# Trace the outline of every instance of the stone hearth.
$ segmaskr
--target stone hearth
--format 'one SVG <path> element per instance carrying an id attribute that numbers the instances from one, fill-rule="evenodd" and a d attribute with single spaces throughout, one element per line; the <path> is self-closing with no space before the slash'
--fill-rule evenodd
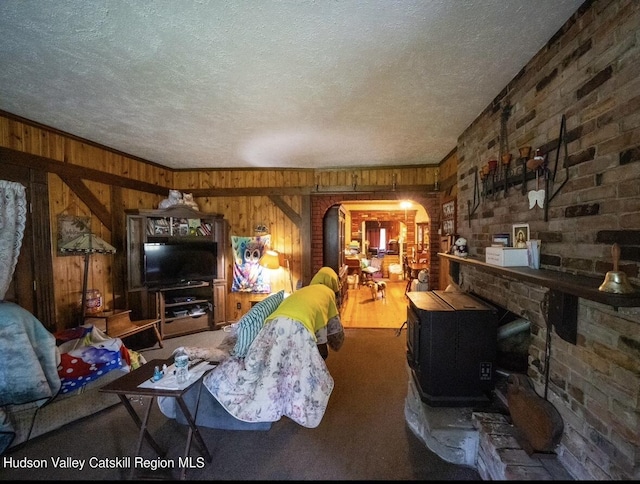
<path id="1" fill-rule="evenodd" d="M 529 456 L 518 443 L 516 436 L 517 430 L 509 421 L 509 417 L 499 413 L 473 412 L 472 417 L 473 425 L 478 430 L 479 442 L 476 468 L 483 480 L 572 480 L 572 478 L 562 466 L 555 456 Z"/>
<path id="2" fill-rule="evenodd" d="M 405 403 L 405 420 L 416 436 L 421 439 L 430 450 L 448 462 L 475 468 L 484 480 L 573 480 L 554 455 L 530 456 L 520 446 L 517 439 L 517 429 L 510 423 L 508 415 L 498 412 L 494 406 L 490 406 L 486 410 L 467 407 L 431 407 L 423 402 L 409 370 L 408 394 Z"/>

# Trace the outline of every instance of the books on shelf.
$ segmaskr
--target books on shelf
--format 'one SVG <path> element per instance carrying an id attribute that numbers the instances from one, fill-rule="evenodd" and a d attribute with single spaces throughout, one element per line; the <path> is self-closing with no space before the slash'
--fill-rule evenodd
<path id="1" fill-rule="evenodd" d="M 211 224 L 206 222 L 201 224 L 198 228 L 198 235 L 202 235 L 209 236 L 212 234 L 211 228 Z"/>
<path id="2" fill-rule="evenodd" d="M 174 218 L 148 218 L 147 223 L 147 235 L 154 236 L 212 236 L 212 231 L 211 224 L 198 219 Z"/>

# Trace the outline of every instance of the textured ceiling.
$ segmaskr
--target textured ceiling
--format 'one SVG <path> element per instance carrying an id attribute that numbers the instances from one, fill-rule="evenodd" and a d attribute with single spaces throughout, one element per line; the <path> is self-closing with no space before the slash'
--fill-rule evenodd
<path id="1" fill-rule="evenodd" d="M 583 0 L 166 0 L 0 0 L 0 109 L 57 129 L 172 168 L 239 168 L 260 167 L 303 168 L 428 164 L 439 163 L 456 145 L 457 138 L 578 8 Z"/>

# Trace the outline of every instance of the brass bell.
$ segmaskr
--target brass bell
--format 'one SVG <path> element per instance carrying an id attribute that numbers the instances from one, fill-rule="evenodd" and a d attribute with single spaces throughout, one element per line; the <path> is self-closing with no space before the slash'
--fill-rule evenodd
<path id="1" fill-rule="evenodd" d="M 628 281 L 626 273 L 618 270 L 618 264 L 620 256 L 620 246 L 615 242 L 612 247 L 613 266 L 613 270 L 606 273 L 605 279 L 599 287 L 599 291 L 603 292 L 619 294 L 629 294 L 635 292 L 634 288 Z"/>

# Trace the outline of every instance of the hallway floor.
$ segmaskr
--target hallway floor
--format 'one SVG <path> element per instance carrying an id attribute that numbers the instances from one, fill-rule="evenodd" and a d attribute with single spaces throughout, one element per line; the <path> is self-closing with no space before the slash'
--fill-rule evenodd
<path id="1" fill-rule="evenodd" d="M 376 281 L 384 281 L 386 285 L 386 294 L 383 298 L 379 293 L 374 301 L 369 287 L 361 285 L 357 288 L 349 289 L 346 304 L 341 313 L 341 320 L 344 328 L 400 328 L 406 320 L 407 312 L 407 300 L 405 293 L 406 281 L 396 281 L 392 282 L 387 279 L 376 279 Z"/>

